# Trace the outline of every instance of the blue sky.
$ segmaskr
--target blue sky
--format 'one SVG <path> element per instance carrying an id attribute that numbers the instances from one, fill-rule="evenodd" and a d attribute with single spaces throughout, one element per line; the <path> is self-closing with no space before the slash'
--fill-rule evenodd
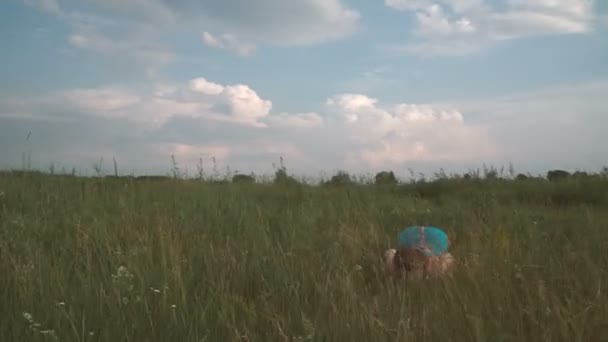
<path id="1" fill-rule="evenodd" d="M 269 173 L 282 155 L 291 173 L 312 175 L 344 169 L 361 174 L 389 168 L 404 176 L 409 168 L 428 173 L 441 168 L 458 171 L 487 164 L 506 165 L 511 161 L 519 172 L 544 172 L 552 168 L 597 170 L 608 163 L 602 127 L 608 127 L 608 6 L 601 1 L 583 0 L 223 0 L 9 0 L 0 2 L 0 36 L 3 46 L 0 60 L 0 167 L 20 167 L 24 153 L 29 154 L 34 167 L 46 168 L 52 163 L 91 174 L 94 161 L 116 159 L 123 173 L 164 173 L 170 169 L 171 155 L 192 172 L 200 157 L 208 168 L 214 155 L 221 165 L 244 172 Z M 105 172 L 111 172 L 110 163 L 105 163 Z"/>

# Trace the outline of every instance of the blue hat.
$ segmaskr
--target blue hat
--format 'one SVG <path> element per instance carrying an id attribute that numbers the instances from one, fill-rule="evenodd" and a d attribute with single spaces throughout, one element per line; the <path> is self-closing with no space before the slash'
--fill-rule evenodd
<path id="1" fill-rule="evenodd" d="M 398 234 L 399 247 L 415 248 L 420 250 L 428 256 L 435 255 L 440 255 L 446 252 L 449 246 L 448 236 L 442 229 L 432 226 L 411 226 L 406 228 Z"/>

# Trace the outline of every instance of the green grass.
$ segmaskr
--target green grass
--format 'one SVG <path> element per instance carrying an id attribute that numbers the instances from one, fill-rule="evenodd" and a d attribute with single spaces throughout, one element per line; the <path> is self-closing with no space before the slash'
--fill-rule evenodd
<path id="1" fill-rule="evenodd" d="M 222 184 L 177 180 L 90 179 L 26 173 L 1 173 L 0 178 L 0 341 L 435 341 L 600 341 L 608 336 L 608 183 L 605 179 L 552 183 L 535 179 L 523 181 L 449 181 L 392 187 L 358 186 L 284 186 L 268 184 Z M 380 258 L 384 250 L 394 244 L 399 229 L 412 224 L 433 224 L 445 228 L 453 241 L 451 250 L 459 262 L 452 278 L 397 286 L 382 279 Z"/>

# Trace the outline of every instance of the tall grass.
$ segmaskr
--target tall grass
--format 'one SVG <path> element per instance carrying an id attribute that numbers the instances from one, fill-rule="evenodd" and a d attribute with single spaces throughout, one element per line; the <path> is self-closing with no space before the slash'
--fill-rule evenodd
<path id="1" fill-rule="evenodd" d="M 608 208 L 606 179 L 552 183 L 534 179 L 523 181 L 485 181 L 443 180 L 438 182 L 396 186 L 316 186 L 244 183 L 236 184 L 173 179 L 148 180 L 64 177 L 30 173 L 1 173 L 0 178 L 0 341 L 593 341 L 605 340 L 608 335 Z M 382 279 L 380 258 L 384 250 L 394 244 L 399 229 L 412 224 L 432 224 L 445 228 L 453 241 L 451 251 L 459 261 L 453 277 L 442 280 L 397 285 Z"/>

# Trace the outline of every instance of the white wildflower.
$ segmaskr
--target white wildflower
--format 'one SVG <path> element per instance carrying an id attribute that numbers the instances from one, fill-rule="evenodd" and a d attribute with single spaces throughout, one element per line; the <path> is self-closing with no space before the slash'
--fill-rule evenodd
<path id="1" fill-rule="evenodd" d="M 113 275 L 111 275 L 115 278 L 133 278 L 133 274 L 124 266 L 121 265 L 117 270 L 117 274 Z"/>
<path id="2" fill-rule="evenodd" d="M 47 329 L 49 330 L 41 330 L 40 333 L 44 335 L 47 335 L 56 336 L 55 333 L 55 331 L 51 329 Z"/>

